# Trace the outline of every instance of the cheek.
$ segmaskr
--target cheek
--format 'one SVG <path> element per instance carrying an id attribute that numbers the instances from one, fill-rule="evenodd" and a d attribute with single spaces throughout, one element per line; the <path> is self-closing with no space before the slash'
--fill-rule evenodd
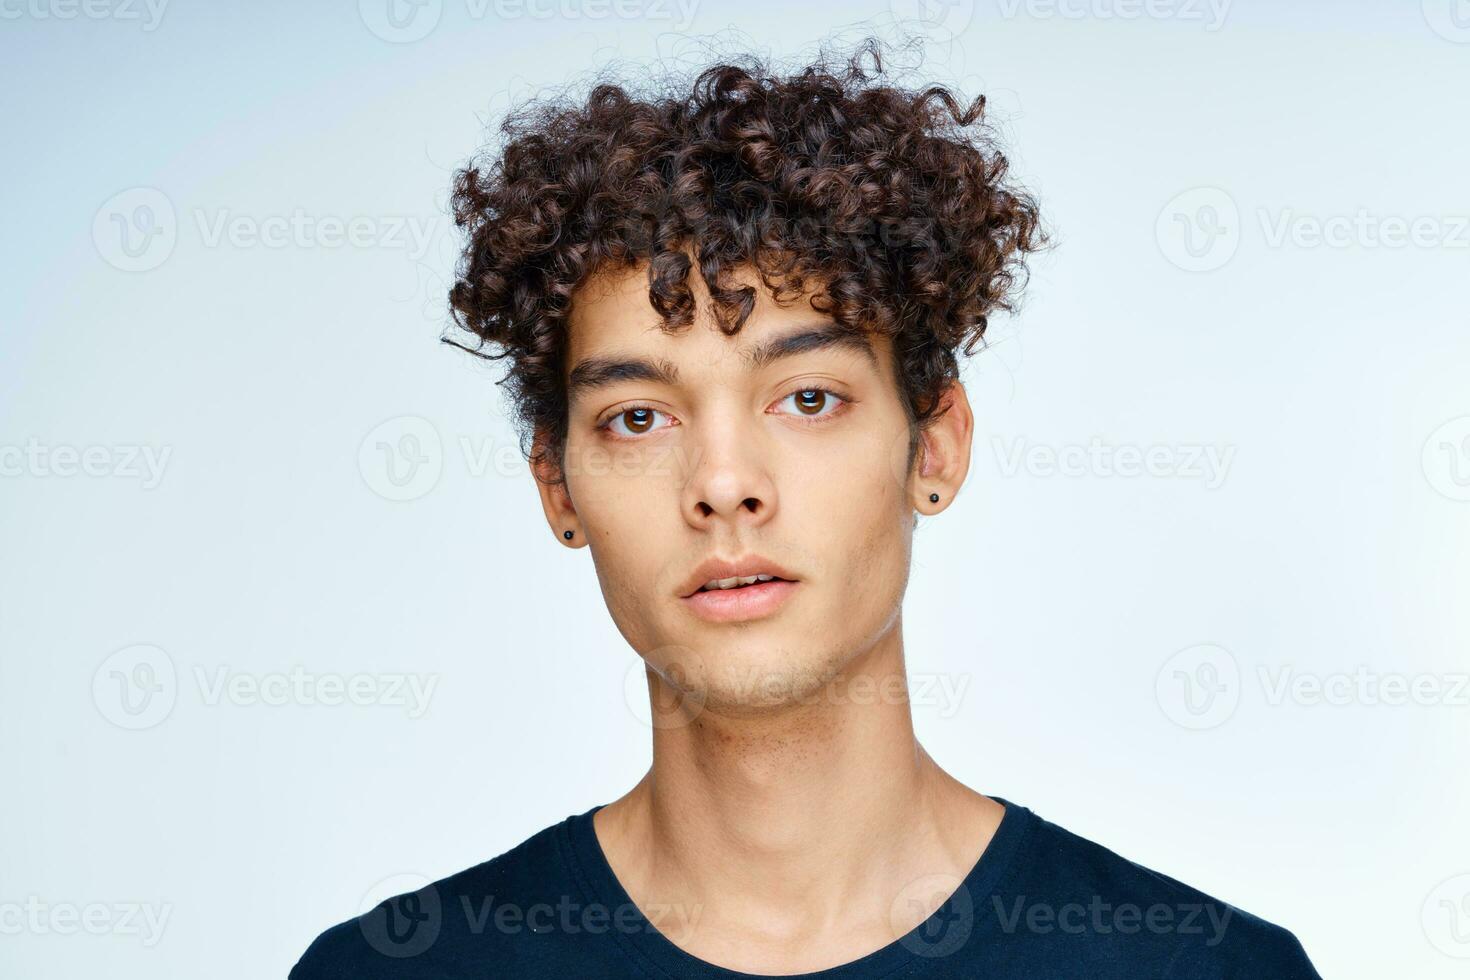
<path id="1" fill-rule="evenodd" d="M 641 527 L 656 519 L 662 509 L 667 509 L 673 499 L 673 480 L 663 459 L 664 454 L 641 449 L 618 446 L 607 447 L 591 441 L 569 448 L 565 472 L 568 491 L 579 515 L 589 527 L 589 535 L 595 538 L 624 533 L 628 527 Z"/>
<path id="2" fill-rule="evenodd" d="M 816 521 L 815 526 L 847 535 L 887 534 L 884 522 L 903 520 L 906 504 L 905 471 L 902 463 L 907 436 L 892 425 L 879 425 L 852 434 L 851 438 L 794 448 L 784 460 L 792 479 L 787 484 L 793 492 L 783 495 L 783 507 L 786 503 L 803 510 L 803 521 Z"/>
<path id="3" fill-rule="evenodd" d="M 884 453 L 873 451 L 851 452 L 829 461 L 824 471 L 806 478 L 792 502 L 800 511 L 795 526 L 812 551 L 823 556 L 833 588 L 828 591 L 828 602 L 846 613 L 827 613 L 848 622 L 887 617 L 901 596 L 906 580 L 912 525 L 905 495 Z"/>
<path id="4" fill-rule="evenodd" d="M 687 559 L 688 549 L 679 547 L 678 502 L 672 482 L 648 472 L 648 463 L 636 454 L 598 451 L 579 454 L 580 467 L 567 466 L 567 488 L 583 527 L 592 561 L 607 608 L 618 628 L 635 649 L 643 649 L 657 629 L 649 618 L 657 607 L 659 590 L 666 588 L 680 570 L 668 568 L 671 562 Z"/>
<path id="5" fill-rule="evenodd" d="M 896 516 L 891 495 L 886 500 L 876 493 L 861 513 L 851 515 L 852 527 L 858 532 L 848 546 L 847 567 L 851 569 L 850 605 L 856 609 L 871 610 L 874 615 L 887 616 L 891 606 L 901 601 L 907 570 L 908 539 L 906 525 Z"/>

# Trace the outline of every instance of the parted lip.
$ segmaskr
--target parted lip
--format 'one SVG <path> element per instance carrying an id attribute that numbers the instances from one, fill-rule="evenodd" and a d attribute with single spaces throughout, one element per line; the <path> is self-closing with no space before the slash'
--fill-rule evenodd
<path id="1" fill-rule="evenodd" d="M 712 580 L 765 574 L 789 581 L 797 581 L 796 575 L 774 562 L 757 554 L 733 559 L 710 558 L 697 566 L 683 582 L 680 588 L 680 596 L 686 598 L 694 594 L 706 583 Z"/>

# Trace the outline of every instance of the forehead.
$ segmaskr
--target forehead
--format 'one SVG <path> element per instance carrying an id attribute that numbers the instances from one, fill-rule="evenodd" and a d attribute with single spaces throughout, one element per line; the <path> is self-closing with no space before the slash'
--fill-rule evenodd
<path id="1" fill-rule="evenodd" d="M 754 270 L 744 265 L 728 272 L 730 284 L 755 288 L 755 304 L 736 336 L 725 336 L 716 323 L 707 287 L 697 272 L 691 272 L 688 282 L 696 307 L 692 325 L 669 333 L 662 328 L 663 319 L 650 303 L 647 265 L 641 265 L 601 273 L 586 282 L 573 294 L 564 374 L 571 376 L 589 362 L 622 355 L 642 354 L 687 364 L 719 364 L 721 368 L 754 369 L 789 355 L 819 348 L 861 357 L 880 371 L 891 346 L 886 337 L 870 332 L 865 334 L 839 328 L 831 317 L 814 310 L 808 302 L 821 285 L 783 304 L 777 304 Z"/>
<path id="2" fill-rule="evenodd" d="M 648 299 L 647 265 L 640 265 L 600 272 L 592 276 L 573 292 L 569 318 L 568 363 L 597 350 L 629 343 L 660 323 L 660 318 Z"/>

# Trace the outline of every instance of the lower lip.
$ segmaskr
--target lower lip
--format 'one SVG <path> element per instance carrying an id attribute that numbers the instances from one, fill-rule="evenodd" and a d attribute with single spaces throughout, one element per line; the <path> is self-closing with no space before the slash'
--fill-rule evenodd
<path id="1" fill-rule="evenodd" d="M 774 613 L 789 597 L 799 583 L 785 580 L 773 580 L 767 582 L 726 590 L 713 590 L 693 593 L 682 600 L 695 615 L 712 622 L 730 622 L 756 619 Z"/>

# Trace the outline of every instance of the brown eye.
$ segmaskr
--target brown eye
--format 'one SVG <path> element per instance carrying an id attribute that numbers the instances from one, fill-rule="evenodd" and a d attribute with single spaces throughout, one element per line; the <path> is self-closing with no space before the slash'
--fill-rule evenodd
<path id="1" fill-rule="evenodd" d="M 648 407 L 632 407 L 612 415 L 598 425 L 598 429 L 607 433 L 612 437 L 626 440 L 635 438 L 676 424 L 674 418 L 659 410 Z M 657 424 L 658 416 L 664 416 L 664 425 Z"/>
<path id="2" fill-rule="evenodd" d="M 646 432 L 651 426 L 653 418 L 652 410 L 644 408 L 636 408 L 625 411 L 621 415 L 628 430 L 637 433 Z"/>
<path id="3" fill-rule="evenodd" d="M 820 414 L 826 403 L 826 392 L 819 389 L 810 389 L 795 393 L 796 402 L 799 409 L 805 414 L 813 415 Z"/>
<path id="4" fill-rule="evenodd" d="M 833 415 L 847 400 L 841 395 L 826 389 L 817 388 L 813 389 L 801 389 L 791 392 L 782 399 L 782 403 L 792 401 L 796 403 L 797 413 L 783 413 L 784 414 L 800 414 L 813 420 L 824 419 Z"/>

